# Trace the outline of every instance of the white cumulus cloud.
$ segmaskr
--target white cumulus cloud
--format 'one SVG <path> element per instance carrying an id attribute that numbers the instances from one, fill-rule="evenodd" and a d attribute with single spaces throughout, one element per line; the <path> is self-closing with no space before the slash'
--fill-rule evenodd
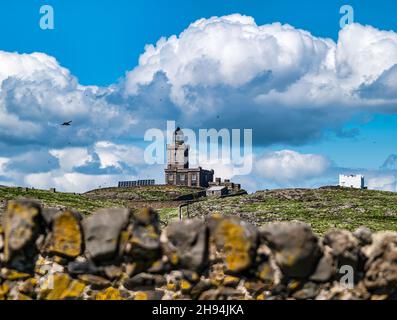
<path id="1" fill-rule="evenodd" d="M 275 23 L 258 26 L 252 17 L 236 14 L 197 20 L 180 34 L 161 39 L 154 45 L 147 45 L 139 60 L 139 65 L 126 74 L 124 94 L 138 99 L 160 86 L 163 91 L 156 89 L 162 109 L 172 108 L 175 119 L 187 126 L 197 127 L 226 127 L 253 128 L 255 135 L 254 143 L 266 144 L 281 143 L 294 145 L 321 138 L 325 129 L 340 131 L 343 126 L 354 114 L 369 110 L 373 112 L 396 112 L 395 103 L 397 83 L 397 34 L 392 31 L 379 30 L 373 27 L 356 24 L 349 25 L 340 31 L 338 40 L 317 37 L 307 31 L 285 24 Z M 142 106 L 151 107 L 142 102 Z"/>
<path id="2" fill-rule="evenodd" d="M 368 189 L 373 190 L 378 190 L 396 192 L 397 190 L 397 176 L 395 175 L 377 175 L 379 176 L 370 177 L 368 180 Z"/>
<path id="3" fill-rule="evenodd" d="M 262 178 L 270 182 L 282 185 L 285 185 L 297 183 L 303 183 L 309 179 L 321 177 L 327 170 L 330 166 L 330 161 L 322 155 L 312 154 L 304 154 L 289 150 L 282 150 L 280 151 L 270 152 L 262 157 L 257 157 L 255 164 L 256 169 L 255 172 Z"/>
<path id="4" fill-rule="evenodd" d="M 252 17 L 235 14 L 196 20 L 178 35 L 159 39 L 156 44 L 146 46 L 135 69 L 128 71 L 121 82 L 105 88 L 94 86 L 83 86 L 69 70 L 61 66 L 55 58 L 43 53 L 22 54 L 0 51 L 0 160 L 0 180 L 15 184 L 38 183 L 43 186 L 59 186 L 72 191 L 80 182 L 83 188 L 126 177 L 133 178 L 156 173 L 141 161 L 143 150 L 133 144 L 142 137 L 146 128 L 164 128 L 167 120 L 176 120 L 181 126 L 193 128 L 252 128 L 254 144 L 263 146 L 279 144 L 293 146 L 320 139 L 327 129 L 341 133 L 344 125 L 352 116 L 363 111 L 397 113 L 397 33 L 357 24 L 350 25 L 341 30 L 337 41 L 315 36 L 309 32 L 279 22 L 259 26 Z M 293 184 L 320 176 L 329 166 L 328 160 L 320 155 L 307 155 L 283 149 L 257 158 L 256 172 L 263 180 L 281 184 Z M 215 165 L 224 176 L 232 176 L 231 167 Z M 73 120 L 71 127 L 61 127 L 61 122 Z M 379 180 L 374 186 L 384 183 Z"/>

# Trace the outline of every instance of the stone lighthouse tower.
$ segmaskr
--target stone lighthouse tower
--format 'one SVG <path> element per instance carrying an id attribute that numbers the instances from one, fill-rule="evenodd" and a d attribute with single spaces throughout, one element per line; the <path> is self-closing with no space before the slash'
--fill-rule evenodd
<path id="1" fill-rule="evenodd" d="M 212 170 L 205 170 L 200 167 L 196 168 L 189 168 L 189 145 L 185 144 L 184 138 L 185 138 L 183 131 L 178 127 L 173 134 L 173 138 L 172 143 L 167 145 L 167 166 L 165 169 L 165 181 L 167 185 L 173 185 L 195 187 L 208 187 L 209 183 L 213 181 L 214 171 Z"/>
<path id="2" fill-rule="evenodd" d="M 167 165 L 167 169 L 185 169 L 189 168 L 189 146 L 185 144 L 184 139 L 184 134 L 182 130 L 178 127 L 175 131 L 173 135 L 173 139 L 172 144 L 167 145 L 167 158 L 168 160 Z"/>

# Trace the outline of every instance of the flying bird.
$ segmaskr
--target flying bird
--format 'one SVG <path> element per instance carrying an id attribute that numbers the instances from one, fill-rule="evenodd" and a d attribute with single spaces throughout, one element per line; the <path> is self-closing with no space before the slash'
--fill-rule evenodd
<path id="1" fill-rule="evenodd" d="M 62 126 L 70 126 L 72 122 L 73 121 L 67 121 L 69 122 L 65 122 L 60 125 Z"/>

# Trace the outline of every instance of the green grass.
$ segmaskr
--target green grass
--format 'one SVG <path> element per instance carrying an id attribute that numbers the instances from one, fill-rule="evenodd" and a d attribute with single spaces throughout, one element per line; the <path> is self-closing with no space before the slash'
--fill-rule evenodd
<path id="1" fill-rule="evenodd" d="M 167 202 L 166 207 L 158 210 L 162 221 L 167 222 L 173 218 L 178 217 L 178 213 L 177 202 L 173 207 L 173 199 L 179 196 L 199 191 L 195 188 L 168 186 L 149 186 L 151 187 L 129 188 L 109 188 L 98 190 L 94 190 L 85 194 L 78 194 L 58 192 L 54 193 L 44 190 L 37 190 L 29 189 L 25 191 L 21 188 L 0 187 L 0 201 L 22 198 L 37 200 L 47 207 L 63 207 L 80 212 L 85 215 L 93 213 L 96 210 L 101 208 L 122 207 L 126 207 L 137 208 L 148 205 L 152 202 Z"/>
<path id="2" fill-rule="evenodd" d="M 149 201 L 171 201 L 180 196 L 181 196 L 197 192 L 201 189 L 195 188 L 176 186 L 168 186 L 162 185 L 160 186 L 148 186 L 144 187 L 124 188 L 107 188 L 90 191 L 85 194 L 87 197 L 94 198 L 114 198 L 126 200 Z"/>
<path id="3" fill-rule="evenodd" d="M 160 218 L 160 220 L 167 223 L 171 220 L 178 218 L 179 216 L 178 208 L 176 207 L 172 208 L 165 208 L 157 210 L 159 214 Z"/>
<path id="4" fill-rule="evenodd" d="M 60 206 L 75 210 L 83 214 L 88 214 L 100 208 L 111 207 L 117 207 L 124 206 L 124 202 L 117 200 L 112 200 L 100 199 L 92 200 L 82 195 L 67 193 L 53 193 L 43 190 L 34 190 L 30 189 L 27 191 L 22 191 L 22 189 L 16 188 L 0 188 L 0 200 L 11 200 L 20 198 L 24 198 L 38 200 L 45 206 L 52 207 L 56 207 Z"/>
<path id="5" fill-rule="evenodd" d="M 343 189 L 345 190 L 284 190 L 262 191 L 251 195 L 233 198 L 209 200 L 193 205 L 191 210 L 197 215 L 204 215 L 213 212 L 221 212 L 228 215 L 239 215 L 258 225 L 273 221 L 287 221 L 298 220 L 310 224 L 316 233 L 321 234 L 333 227 L 354 230 L 360 226 L 368 226 L 372 231 L 387 230 L 397 231 L 397 194 L 388 192 Z"/>
<path id="6" fill-rule="evenodd" d="M 360 226 L 368 226 L 372 231 L 387 230 L 397 231 L 397 193 L 376 191 L 343 189 L 343 190 L 292 189 L 284 190 L 260 191 L 250 195 L 219 199 L 207 199 L 189 206 L 190 216 L 202 216 L 216 212 L 228 215 L 237 215 L 259 226 L 272 221 L 287 221 L 298 220 L 310 224 L 316 233 L 322 234 L 329 229 L 335 227 L 354 230 Z M 163 201 L 164 208 L 158 209 L 161 221 L 166 222 L 178 217 L 178 203 L 169 200 L 186 192 L 192 192 L 190 188 L 167 187 L 161 186 L 157 188 L 134 190 L 116 190 L 96 192 L 94 197 L 85 195 L 65 193 L 53 193 L 42 190 L 29 190 L 25 192 L 17 188 L 0 188 L 0 201 L 21 198 L 29 198 L 39 200 L 43 205 L 53 207 L 64 207 L 81 212 L 83 214 L 89 214 L 100 208 L 125 206 L 130 207 L 139 207 L 139 201 L 145 200 L 149 202 L 140 205 L 150 205 L 150 201 Z M 130 200 L 131 192 L 138 193 L 138 200 Z"/>

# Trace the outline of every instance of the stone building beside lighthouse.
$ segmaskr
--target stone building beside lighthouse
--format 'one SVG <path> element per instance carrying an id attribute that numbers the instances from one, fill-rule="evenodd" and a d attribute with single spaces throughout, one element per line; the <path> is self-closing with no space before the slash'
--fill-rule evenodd
<path id="1" fill-rule="evenodd" d="M 165 183 L 168 185 L 173 185 L 195 187 L 202 187 L 207 188 L 214 178 L 214 170 L 205 170 L 200 167 L 196 168 L 189 168 L 189 145 L 185 144 L 183 131 L 178 126 L 173 135 L 173 139 L 172 143 L 167 145 L 167 166 L 165 170 Z"/>

